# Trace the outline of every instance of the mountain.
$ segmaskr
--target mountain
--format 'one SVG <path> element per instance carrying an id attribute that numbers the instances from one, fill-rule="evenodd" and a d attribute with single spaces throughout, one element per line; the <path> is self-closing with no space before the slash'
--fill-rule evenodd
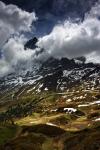
<path id="1" fill-rule="evenodd" d="M 26 70 L 25 68 L 20 66 L 16 66 L 15 71 L 15 72 L 1 78 L 0 79 L 0 96 L 2 100 L 8 100 L 8 96 L 10 100 L 12 96 L 16 95 L 16 90 L 20 95 L 24 95 L 24 94 L 29 92 L 30 91 L 36 94 L 36 93 L 40 93 L 49 91 L 60 92 L 64 92 L 72 88 L 75 88 L 79 86 L 82 86 L 84 90 L 91 90 L 97 88 L 99 88 L 100 82 L 100 64 L 88 63 L 86 63 L 86 61 L 85 57 L 81 57 L 70 59 L 66 58 L 56 59 L 58 58 L 49 57 L 48 59 L 44 61 L 40 61 L 36 60 L 31 63 L 33 63 L 31 69 L 27 68 Z M 29 48 L 32 50 L 37 47 L 36 44 L 38 40 L 35 36 L 34 38 L 29 40 L 25 45 L 25 49 Z M 44 50 L 39 51 L 41 52 L 36 52 L 36 55 L 38 55 L 44 51 Z M 3 96 L 7 91 L 7 97 Z"/>
<path id="2" fill-rule="evenodd" d="M 71 150 L 81 149 L 82 146 L 83 150 L 87 149 L 92 150 L 97 149 L 99 150 L 100 146 L 99 142 L 100 140 L 100 90 L 100 64 L 87 63 L 85 57 L 80 57 L 71 59 L 65 58 L 59 59 L 51 57 L 44 61 L 34 61 L 31 69 L 24 70 L 24 68 L 19 71 L 16 67 L 16 72 L 0 78 L 0 138 L 0 150 L 13 149 L 15 150 L 20 149 L 30 149 L 39 150 L 58 149 L 62 150 L 66 149 Z M 32 38 L 34 39 L 28 41 L 25 45 L 26 50 L 29 48 L 33 48 L 36 46 L 37 38 Z M 85 148 L 87 144 L 87 140 L 90 144 Z M 71 143 L 76 143 L 75 146 Z M 81 139 L 81 142 L 78 141 Z"/>
<path id="3" fill-rule="evenodd" d="M 0 86 L 1 94 L 3 89 L 6 90 L 10 90 L 10 88 L 13 89 L 19 86 L 19 87 L 28 86 L 33 86 L 34 90 L 40 92 L 47 90 L 45 91 L 63 91 L 67 90 L 72 87 L 76 85 L 84 83 L 89 81 L 89 83 L 92 87 L 92 88 L 98 83 L 99 85 L 100 73 L 100 64 L 86 63 L 86 58 L 84 57 L 79 57 L 72 59 L 64 58 L 58 59 L 51 57 L 44 61 L 33 61 L 33 64 L 31 69 L 24 69 L 24 67 L 18 66 L 16 67 L 15 72 L 1 78 L 0 81 Z M 25 50 L 29 49 L 33 50 L 37 47 L 36 44 L 38 41 L 38 40 L 35 36 L 34 38 L 27 41 L 25 45 L 24 44 Z M 41 52 L 36 52 L 36 55 L 38 55 L 44 51 L 44 50 L 39 51 Z"/>
<path id="4" fill-rule="evenodd" d="M 0 150 L 100 150 L 100 64 L 92 63 L 87 62 L 86 58 L 83 56 L 70 59 L 65 57 L 59 59 L 52 56 L 47 57 L 46 53 L 49 49 L 40 49 L 37 45 L 38 39 L 37 37 L 41 37 L 50 32 L 54 26 L 56 24 L 70 18 L 72 22 L 75 21 L 84 20 L 85 15 L 98 0 L 35 0 L 1 0 L 7 4 L 14 4 L 25 10 L 30 12 L 35 11 L 38 18 L 35 24 L 36 31 L 36 36 L 31 39 L 25 43 L 24 48 L 25 52 L 25 58 L 29 51 L 32 55 L 33 54 L 29 61 L 26 60 L 24 61 L 18 57 L 18 64 L 17 62 L 13 64 L 14 61 L 11 61 L 12 68 L 13 72 L 0 78 Z M 9 54 L 5 45 L 4 47 L 5 58 L 2 54 L 3 59 L 1 59 L 1 65 L 5 65 L 5 59 Z M 17 48 L 16 41 L 14 47 L 12 44 L 12 48 Z M 18 47 L 22 49 L 20 42 Z M 24 53 L 22 50 L 23 54 L 20 58 L 24 57 Z M 30 32 L 24 35 L 29 36 Z M 94 32 L 96 31 L 89 25 Z M 11 10 L 6 13 L 12 13 Z M 14 35 L 14 40 L 18 40 L 15 37 Z M 9 52 L 13 55 L 12 50 Z M 6 6 L 1 4 L 3 8 Z M 9 43 L 8 41 L 8 46 L 10 51 Z M 6 69 L 4 66 L 4 71 Z M 13 21 L 11 17 L 11 21 Z M 94 33 L 92 36 L 96 34 Z M 43 56 L 45 56 L 45 60 Z"/>
<path id="5" fill-rule="evenodd" d="M 31 71 L 26 71 L 20 74 L 16 72 L 17 73 L 9 74 L 9 75 L 2 78 L 1 77 L 0 84 L 0 89 L 7 88 L 5 87 L 13 88 L 20 85 L 21 86 L 33 85 L 34 89 L 39 90 L 37 91 L 42 91 L 46 89 L 50 90 L 59 91 L 63 91 L 69 89 L 69 88 L 78 84 L 80 84 L 83 82 L 88 82 L 88 80 L 93 87 L 94 87 L 97 82 L 99 82 L 100 74 L 100 65 L 98 64 L 89 63 L 85 63 L 85 58 L 82 57 L 73 59 L 63 58 L 59 60 L 52 57 L 51 57 L 41 64 L 40 63 L 34 64 L 32 65 L 34 66 Z M 34 43 L 33 46 L 34 48 Z M 31 44 L 30 47 L 32 46 Z M 30 41 L 29 42 L 30 44 Z"/>
<path id="6" fill-rule="evenodd" d="M 32 39 L 31 39 L 24 45 L 25 49 L 29 48 L 30 49 L 35 49 L 37 47 L 36 44 L 38 41 L 39 40 L 35 37 Z"/>

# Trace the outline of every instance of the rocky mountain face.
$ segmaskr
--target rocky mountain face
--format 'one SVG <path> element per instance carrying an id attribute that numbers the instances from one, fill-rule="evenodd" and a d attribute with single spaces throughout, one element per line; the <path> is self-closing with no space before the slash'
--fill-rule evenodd
<path id="1" fill-rule="evenodd" d="M 31 39 L 24 45 L 25 49 L 29 48 L 30 49 L 35 49 L 36 48 L 36 44 L 38 41 L 39 40 L 35 37 L 32 39 Z"/>
<path id="2" fill-rule="evenodd" d="M 0 131 L 0 145 L 0 150 L 12 149 L 16 150 L 18 149 L 28 149 L 41 150 L 54 149 L 67 150 L 65 149 L 71 150 L 75 149 L 76 150 L 80 150 L 81 148 L 89 150 L 99 149 L 100 147 L 100 98 L 100 64 L 85 63 L 85 58 L 81 57 L 70 60 L 66 58 L 63 58 L 60 60 L 54 58 L 50 58 L 46 61 L 40 65 L 38 65 L 38 69 L 31 71 L 21 75 L 15 74 L 10 74 L 4 78 L 0 79 L 0 124 L 4 125 Z M 76 145 L 72 144 L 73 142 L 77 143 Z M 26 147 L 26 141 L 27 143 L 27 148 Z"/>
<path id="3" fill-rule="evenodd" d="M 92 87 L 92 88 L 99 85 L 100 83 L 100 65 L 98 64 L 89 63 L 85 63 L 83 58 L 73 59 L 64 58 L 60 59 L 50 58 L 44 62 L 41 63 L 43 64 L 33 64 L 33 70 L 25 72 L 22 74 L 17 73 L 17 72 L 4 77 L 0 79 L 0 88 L 1 92 L 3 89 L 9 90 L 10 88 L 14 88 L 18 86 L 22 86 L 20 87 L 27 86 L 33 86 L 34 90 L 38 92 L 47 91 L 64 91 L 76 85 L 81 84 L 86 82 L 90 82 L 88 86 Z M 88 88 L 87 86 L 86 88 Z"/>
<path id="4" fill-rule="evenodd" d="M 51 57 L 46 60 L 39 62 L 34 62 L 31 70 L 26 70 L 22 69 L 21 72 L 17 70 L 13 73 L 6 76 L 0 79 L 0 149 L 3 150 L 11 149 L 15 150 L 24 148 L 25 150 L 29 149 L 40 150 L 56 149 L 65 150 L 79 150 L 82 148 L 83 150 L 87 149 L 88 150 L 100 149 L 100 85 L 100 64 L 86 63 L 86 58 L 82 57 L 70 59 L 66 58 L 58 59 Z M 25 45 L 25 51 L 28 48 L 34 49 L 36 46 L 37 38 L 32 38 L 34 39 L 28 41 Z M 75 145 L 73 144 L 75 141 Z"/>
<path id="5" fill-rule="evenodd" d="M 28 86 L 28 90 L 32 90 L 37 93 L 39 93 L 45 91 L 58 91 L 63 92 L 71 88 L 82 84 L 85 85 L 85 89 L 89 89 L 94 88 L 100 86 L 100 64 L 86 63 L 86 61 L 85 57 L 82 57 L 71 59 L 66 58 L 58 59 L 51 57 L 46 60 L 47 61 L 43 61 L 39 62 L 39 61 L 33 63 L 31 70 L 25 70 L 23 67 L 22 70 L 18 70 L 17 66 L 15 72 L 4 77 L 0 78 L 0 94 L 5 93 L 5 92 L 13 89 L 13 94 L 16 89 L 21 88 L 23 89 L 24 86 L 25 90 Z M 28 41 L 25 45 L 25 49 L 29 48 L 33 50 L 37 47 L 36 44 L 38 40 L 35 36 L 34 38 Z M 36 55 L 38 55 L 44 51 L 42 49 L 41 52 L 37 52 Z"/>

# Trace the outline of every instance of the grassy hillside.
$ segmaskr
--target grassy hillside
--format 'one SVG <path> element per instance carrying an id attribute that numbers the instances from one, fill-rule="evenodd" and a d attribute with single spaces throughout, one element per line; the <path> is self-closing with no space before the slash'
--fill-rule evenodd
<path id="1" fill-rule="evenodd" d="M 21 126 L 15 135 L 15 137 L 13 133 L 12 135 L 12 137 L 10 133 L 10 136 L 13 139 L 11 139 L 7 141 L 7 138 L 9 134 L 9 132 L 6 132 L 5 138 L 3 137 L 6 141 L 5 144 L 0 146 L 0 150 L 28 150 L 26 149 L 33 150 L 86 150 L 99 150 L 100 148 L 100 126 L 96 126 L 91 128 L 85 129 L 81 131 L 77 132 L 73 131 L 69 132 L 57 127 L 43 124 L 39 124 L 41 125 L 27 126 Z M 6 131 L 10 130 L 10 126 L 9 128 L 7 127 L 5 131 Z M 0 139 L 1 139 L 2 139 L 1 133 L 0 135 Z M 1 143 L 3 144 L 4 141 L 2 141 L 0 140 Z"/>

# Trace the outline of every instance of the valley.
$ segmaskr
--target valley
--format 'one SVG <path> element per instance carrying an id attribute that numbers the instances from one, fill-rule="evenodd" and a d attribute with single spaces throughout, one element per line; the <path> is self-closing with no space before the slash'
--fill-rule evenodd
<path id="1" fill-rule="evenodd" d="M 17 83 L 13 80 L 15 82 L 9 84 L 8 87 L 3 89 L 0 95 L 0 122 L 1 134 L 0 138 L 1 150 L 6 150 L 7 148 L 10 150 L 21 150 L 23 146 L 25 150 L 28 148 L 36 150 L 64 150 L 68 149 L 73 150 L 77 149 L 78 150 L 83 150 L 84 146 L 85 146 L 89 138 L 90 145 L 88 145 L 86 149 L 93 150 L 97 148 L 99 150 L 100 146 L 99 144 L 100 136 L 100 96 L 99 69 L 95 69 L 93 65 L 93 68 L 89 69 L 85 69 L 84 74 L 80 73 L 82 69 L 72 69 L 75 71 L 63 71 L 63 74 L 56 72 L 56 68 L 53 68 L 53 73 L 48 73 L 52 69 L 45 71 L 45 69 L 42 69 L 42 74 L 40 70 L 38 73 L 41 77 L 38 78 L 33 82 L 30 81 L 26 83 L 22 82 Z M 70 139 L 74 142 L 76 141 L 74 149 L 73 148 L 74 144 L 71 149 Z M 77 145 L 79 138 L 83 138 L 82 143 Z M 53 82 L 53 78 L 57 80 L 56 84 Z M 27 139 L 27 145 L 25 148 L 25 142 Z M 70 82 L 69 84 L 67 81 L 68 77 Z M 62 79 L 66 78 L 66 82 Z M 35 140 L 35 144 L 31 142 Z M 49 84 L 50 80 L 53 83 Z M 78 64 L 79 67 L 82 64 Z M 43 76 L 44 72 L 46 76 Z M 92 143 L 93 147 L 90 147 Z M 11 77 L 10 81 L 13 79 Z M 54 90 L 49 90 L 52 88 Z"/>

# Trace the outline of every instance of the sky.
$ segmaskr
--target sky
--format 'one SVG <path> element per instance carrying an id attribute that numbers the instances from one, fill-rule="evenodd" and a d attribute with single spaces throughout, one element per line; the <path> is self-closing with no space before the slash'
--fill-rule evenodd
<path id="1" fill-rule="evenodd" d="M 39 47 L 34 50 L 29 49 L 25 50 L 24 45 L 28 39 L 27 34 L 36 33 L 36 27 L 35 25 L 39 18 L 38 18 L 36 13 L 35 10 L 32 12 L 28 12 L 24 10 L 23 10 L 17 6 L 12 4 L 8 5 L 0 1 L 0 77 L 2 77 L 10 73 L 15 71 L 16 66 L 21 66 L 23 65 L 29 68 L 29 64 L 31 66 L 34 59 L 40 60 L 44 60 L 51 56 L 55 57 L 56 58 L 60 58 L 64 57 L 73 58 L 81 56 L 85 56 L 87 58 L 87 62 L 91 62 L 100 63 L 100 9 L 100 1 L 97 2 L 91 9 L 88 13 L 86 13 L 83 21 L 81 21 L 77 18 L 79 21 L 75 22 L 68 18 L 63 21 L 59 21 L 53 28 L 51 32 L 46 35 L 42 35 L 39 39 L 37 46 Z M 42 47 L 44 49 L 43 53 L 37 56 L 35 55 L 37 51 L 41 51 Z"/>
<path id="2" fill-rule="evenodd" d="M 34 23 L 37 19 L 35 12 L 30 13 L 22 10 L 16 6 L 14 5 L 6 5 L 2 2 L 0 0 L 0 51 L 1 55 L 0 62 L 0 76 L 2 76 L 14 71 L 15 66 L 19 63 L 22 62 L 26 62 L 30 59 L 34 52 L 34 51 L 28 49 L 26 52 L 24 49 L 24 44 L 27 39 L 24 34 L 24 33 L 31 32 L 31 27 L 32 23 Z"/>
<path id="3" fill-rule="evenodd" d="M 38 45 L 46 50 L 48 54 L 58 58 L 65 57 L 72 58 L 76 57 L 83 56 L 87 57 L 88 60 L 86 61 L 93 61 L 97 63 L 100 62 L 100 22 L 100 2 L 99 2 L 92 8 L 91 8 L 90 12 L 86 13 L 83 22 L 74 23 L 70 20 L 66 20 L 62 23 L 60 23 L 54 27 L 51 33 L 41 38 L 40 39 Z"/>

